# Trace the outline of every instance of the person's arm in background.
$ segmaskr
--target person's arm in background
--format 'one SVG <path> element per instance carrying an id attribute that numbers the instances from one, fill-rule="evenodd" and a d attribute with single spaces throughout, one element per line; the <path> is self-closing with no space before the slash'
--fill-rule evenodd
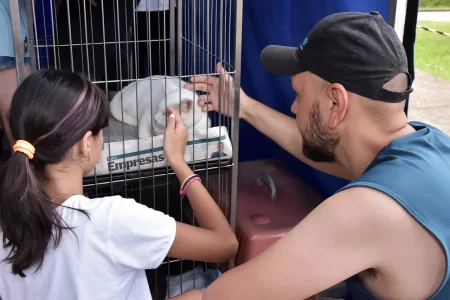
<path id="1" fill-rule="evenodd" d="M 347 172 L 337 163 L 317 163 L 312 161 L 304 156 L 302 150 L 302 137 L 297 128 L 295 119 L 279 112 L 251 98 L 241 89 L 240 94 L 240 118 L 244 119 L 259 131 L 271 139 L 291 154 L 303 162 L 320 171 L 342 178 L 349 179 Z M 199 97 L 199 103 L 203 108 L 204 111 L 209 110 L 213 110 L 228 116 L 232 116 L 234 108 L 232 99 L 234 91 L 233 88 L 233 80 L 231 76 L 227 74 L 221 76 L 221 79 L 211 76 L 200 76 L 191 78 L 191 82 L 185 86 L 187 89 L 201 91 L 209 93 L 208 98 L 205 94 Z M 217 73 L 225 72 L 219 62 L 217 65 Z M 219 91 L 220 90 L 222 107 L 219 109 Z M 206 103 L 207 99 L 210 102 Z"/>

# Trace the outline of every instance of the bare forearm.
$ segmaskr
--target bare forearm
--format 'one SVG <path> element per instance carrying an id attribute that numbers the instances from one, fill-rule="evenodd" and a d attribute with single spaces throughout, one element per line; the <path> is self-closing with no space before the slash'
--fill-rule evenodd
<path id="1" fill-rule="evenodd" d="M 303 157 L 301 149 L 302 143 L 302 137 L 297 128 L 295 119 L 279 112 L 251 98 L 247 98 L 245 105 L 242 110 L 242 118 L 248 122 L 259 131 L 271 139 L 287 151 L 296 157 L 303 160 Z"/>
<path id="2" fill-rule="evenodd" d="M 186 192 L 192 208 L 195 213 L 198 222 L 201 227 L 232 235 L 234 238 L 234 235 L 228 222 L 224 215 L 214 200 L 200 181 L 193 181 L 190 185 Z M 193 174 L 192 170 L 187 165 L 184 161 L 182 162 L 176 163 L 172 166 L 180 182 L 182 182 L 189 176 Z"/>

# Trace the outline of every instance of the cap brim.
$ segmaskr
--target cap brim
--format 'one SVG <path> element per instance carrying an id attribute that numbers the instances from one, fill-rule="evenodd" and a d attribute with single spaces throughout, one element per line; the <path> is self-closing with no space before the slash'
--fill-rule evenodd
<path id="1" fill-rule="evenodd" d="M 272 74 L 281 75 L 292 75 L 303 72 L 307 70 L 306 66 L 299 58 L 298 53 L 299 49 L 295 47 L 291 47 L 274 45 L 269 45 L 262 50 L 261 57 L 261 62 L 265 70 Z"/>

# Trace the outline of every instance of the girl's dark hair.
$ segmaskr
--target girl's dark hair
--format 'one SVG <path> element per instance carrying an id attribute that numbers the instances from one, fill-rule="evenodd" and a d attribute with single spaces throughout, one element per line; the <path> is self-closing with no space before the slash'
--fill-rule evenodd
<path id="1" fill-rule="evenodd" d="M 95 136 L 108 125 L 109 107 L 104 93 L 97 87 L 82 76 L 70 72 L 51 70 L 45 70 L 32 73 L 20 85 L 13 96 L 9 118 L 12 135 L 15 140 L 24 140 L 35 146 L 34 158 L 30 161 L 27 156 L 19 152 L 13 153 L 0 172 L 0 226 L 3 236 L 3 246 L 5 250 L 9 248 L 9 253 L 5 261 L 12 264 L 12 273 L 25 277 L 24 270 L 36 264 L 41 268 L 46 250 L 51 245 L 56 248 L 60 243 L 63 230 L 69 229 L 55 210 L 55 206 L 39 183 L 36 175 L 42 174 L 46 166 L 62 161 L 71 148 L 90 130 Z"/>

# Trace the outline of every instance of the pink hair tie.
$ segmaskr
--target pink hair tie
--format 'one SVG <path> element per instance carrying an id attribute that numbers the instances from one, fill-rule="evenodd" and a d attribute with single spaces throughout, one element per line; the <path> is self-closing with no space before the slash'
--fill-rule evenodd
<path id="1" fill-rule="evenodd" d="M 192 182 L 197 181 L 201 181 L 200 177 L 196 175 L 191 178 L 181 187 L 180 192 L 181 198 L 183 199 L 188 188 Z"/>

